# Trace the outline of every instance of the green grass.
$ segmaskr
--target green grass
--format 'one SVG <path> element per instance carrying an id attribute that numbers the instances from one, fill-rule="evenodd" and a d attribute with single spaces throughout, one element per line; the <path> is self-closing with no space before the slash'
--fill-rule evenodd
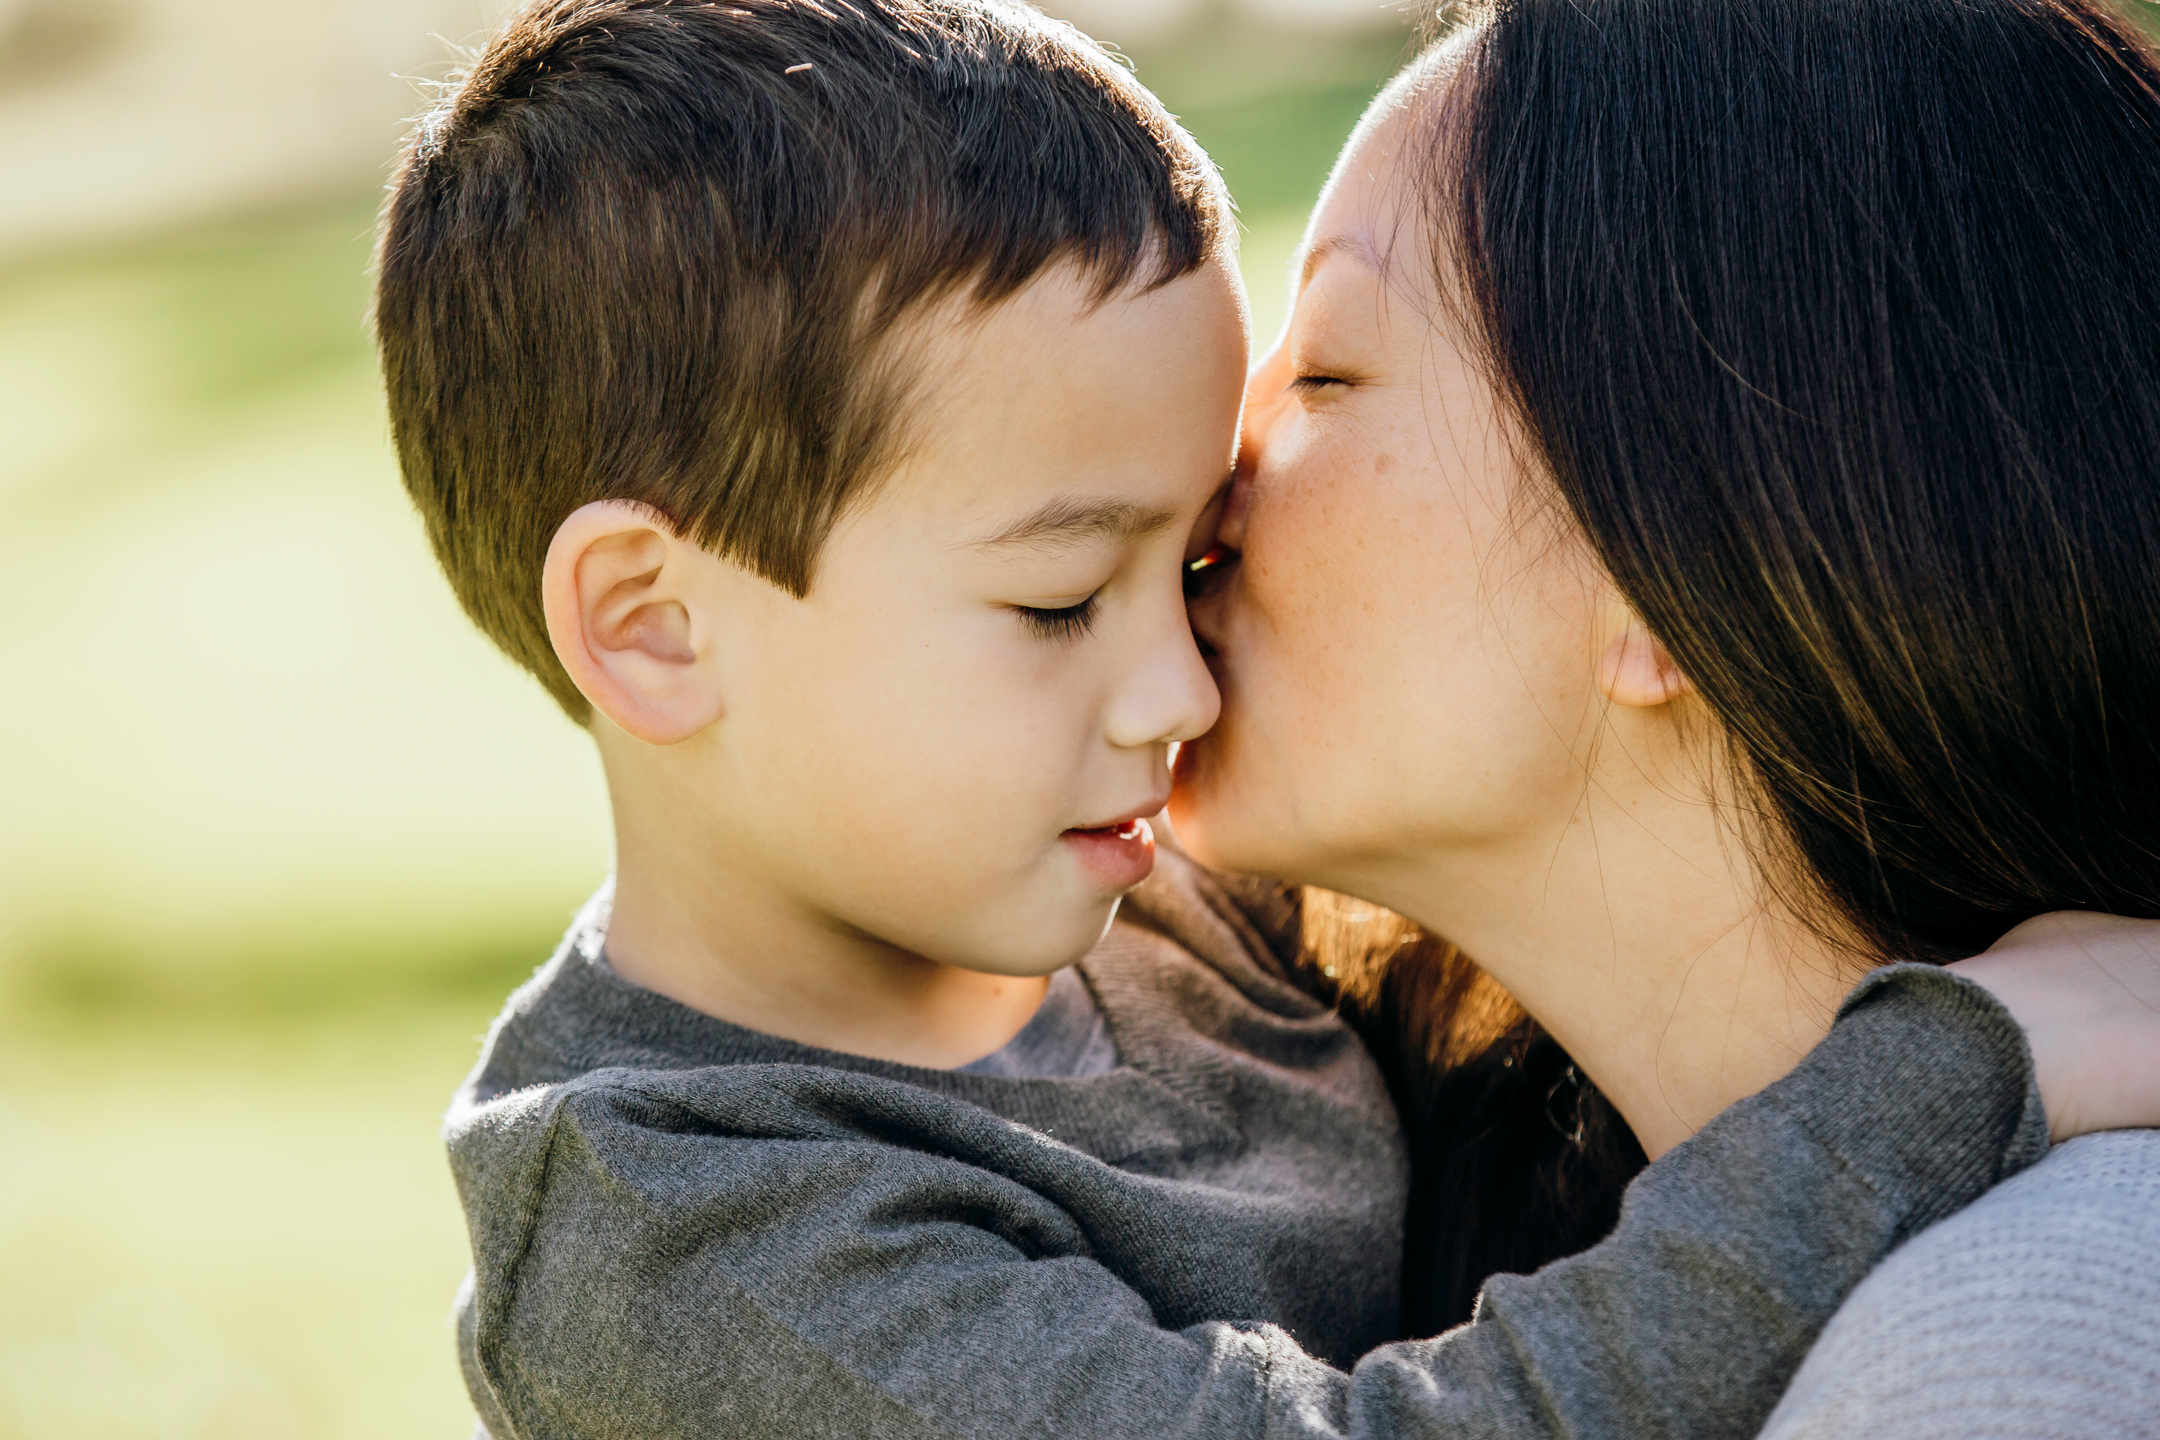
<path id="1" fill-rule="evenodd" d="M 466 1063 L 487 1006 L 365 1007 L 271 1025 L 186 1023 L 73 1029 L 44 1038 L 11 1037 L 0 1071 L 0 1135 L 11 1179 L 0 1200 L 0 1434 L 31 1440 L 141 1440 L 452 1435 L 468 1422 L 443 1319 L 465 1258 L 454 1197 L 430 1121 Z"/>
<path id="2" fill-rule="evenodd" d="M 448 599 L 398 487 L 363 327 L 372 195 L 341 203 L 250 216 L 0 271 L 0 666 L 9 681 L 0 718 L 0 1134 L 0 1440 L 284 1440 L 461 1434 L 469 1419 L 443 1321 L 464 1262 L 462 1229 L 434 1127 L 501 995 L 533 967 L 607 861 L 607 812 L 589 744 L 470 629 Z M 1400 50 L 1395 40 L 1309 42 L 1218 28 L 1138 62 L 1218 157 L 1245 207 L 1245 262 L 1263 340 L 1280 323 L 1287 256 L 1338 145 Z"/>
<path id="3" fill-rule="evenodd" d="M 349 1437 L 459 1433 L 467 1413 L 442 1321 L 464 1261 L 461 1228 L 434 1121 L 505 988 L 533 965 L 606 862 L 606 815 L 587 744 L 463 623 L 441 587 L 395 481 L 361 321 L 371 201 L 242 219 L 0 275 L 0 603 L 0 662 L 11 682 L 0 726 L 0 1128 L 10 1183 L 0 1193 L 0 1438 Z"/>

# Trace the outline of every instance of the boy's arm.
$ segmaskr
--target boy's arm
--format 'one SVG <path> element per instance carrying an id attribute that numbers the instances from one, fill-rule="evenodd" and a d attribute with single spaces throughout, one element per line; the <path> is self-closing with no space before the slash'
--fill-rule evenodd
<path id="1" fill-rule="evenodd" d="M 1454 1336 L 1496 1329 L 1494 1348 L 1519 1357 L 1538 1394 L 1568 1416 L 1562 1435 L 1753 1437 L 1825 1324 L 1848 1294 L 1899 1244 L 2046 1154 L 2047 1122 L 2023 1033 L 1994 997 L 1969 981 L 1930 966 L 1904 965 L 1874 972 L 1848 998 L 1830 1035 L 1789 1076 L 1729 1110 L 1646 1170 L 1628 1190 L 1616 1231 L 1605 1243 L 1525 1277 L 1497 1276 L 1487 1283 L 1473 1323 Z"/>
<path id="2" fill-rule="evenodd" d="M 497 1437 L 978 1437 L 1515 1437 L 1754 1434 L 1836 1305 L 1895 1244 L 2043 1153 L 2047 1135 L 2019 1028 L 1979 987 L 1937 970 L 1903 966 L 1872 977 L 1819 1048 L 1788 1078 L 1729 1111 L 1639 1177 L 1610 1240 L 1532 1276 L 1495 1279 L 1473 1323 L 1434 1340 L 1382 1347 L 1346 1374 L 1312 1359 L 1278 1328 L 1215 1323 L 1164 1331 L 1139 1296 L 1077 1250 L 1071 1219 L 1007 1178 L 925 1152 L 894 1172 L 857 1147 L 804 1135 L 793 1145 L 692 1134 L 666 1106 L 629 1089 L 589 1090 L 560 1106 L 543 1142 L 513 1162 L 535 1176 L 531 1204 L 484 1253 L 466 1321 L 468 1369 Z M 744 1163 L 759 1165 L 756 1215 L 742 1213 Z"/>

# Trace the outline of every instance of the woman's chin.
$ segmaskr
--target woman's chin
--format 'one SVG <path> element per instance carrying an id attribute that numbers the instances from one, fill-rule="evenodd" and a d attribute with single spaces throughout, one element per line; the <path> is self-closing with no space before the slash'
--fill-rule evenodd
<path id="1" fill-rule="evenodd" d="M 1204 738 L 1181 746 L 1173 771 L 1173 789 L 1167 812 L 1179 847 L 1194 860 L 1213 869 L 1229 871 L 1255 871 L 1261 869 L 1254 846 L 1240 842 L 1250 834 L 1234 801 L 1234 788 L 1225 784 L 1223 756 Z"/>
<path id="2" fill-rule="evenodd" d="M 1204 739 L 1186 742 L 1179 747 L 1172 764 L 1172 794 L 1165 811 L 1180 849 L 1203 864 L 1221 868 L 1212 857 L 1212 846 L 1207 842 L 1210 835 L 1209 793 L 1213 767 L 1210 758 L 1203 754 Z"/>

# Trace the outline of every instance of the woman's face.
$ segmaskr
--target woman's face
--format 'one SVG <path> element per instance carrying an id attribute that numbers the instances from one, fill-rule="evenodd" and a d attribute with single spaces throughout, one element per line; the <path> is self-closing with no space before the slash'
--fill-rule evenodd
<path id="1" fill-rule="evenodd" d="M 1240 475 L 1220 537 L 1243 559 L 1192 611 L 1224 696 L 1219 725 L 1181 752 L 1172 815 L 1180 837 L 1205 862 L 1389 898 L 1391 875 L 1428 868 L 1437 853 L 1543 844 L 1578 811 L 1598 712 L 1595 667 L 1610 599 L 1579 546 L 1525 490 L 1492 389 L 1474 367 L 1440 294 L 1411 169 L 1397 155 L 1419 127 L 1410 107 L 1384 97 L 1342 159 L 1309 231 L 1292 321 L 1250 380 Z"/>
<path id="2" fill-rule="evenodd" d="M 1725 781 L 1711 716 L 1605 578 L 1544 479 L 1519 465 L 1502 408 L 1465 342 L 1427 241 L 1414 158 L 1434 148 L 1396 91 L 1381 101 L 1346 153 L 1313 221 L 1290 326 L 1250 379 L 1239 473 L 1219 536 L 1243 556 L 1190 610 L 1223 698 L 1218 725 L 1180 752 L 1171 814 L 1183 844 L 1204 863 L 1328 887 L 1385 905 L 1461 945 L 1581 1062 L 1654 1155 L 1785 1070 L 1819 1038 L 1853 977 L 1811 931 L 1772 912 L 1755 872 L 1718 819 Z"/>

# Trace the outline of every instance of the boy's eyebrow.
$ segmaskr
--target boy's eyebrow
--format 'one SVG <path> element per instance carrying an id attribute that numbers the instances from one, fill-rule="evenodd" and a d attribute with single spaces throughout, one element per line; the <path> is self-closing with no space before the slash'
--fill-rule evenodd
<path id="1" fill-rule="evenodd" d="M 1175 522 L 1175 512 L 1121 501 L 1059 497 L 993 534 L 968 543 L 974 548 L 1032 547 L 1063 547 L 1102 538 L 1122 542 L 1162 530 Z"/>

